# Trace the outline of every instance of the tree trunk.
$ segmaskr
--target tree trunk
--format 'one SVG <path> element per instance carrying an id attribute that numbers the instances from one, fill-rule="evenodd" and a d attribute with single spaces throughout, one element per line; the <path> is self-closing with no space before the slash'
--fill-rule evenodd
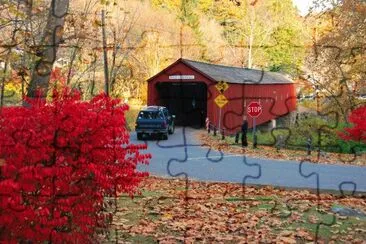
<path id="1" fill-rule="evenodd" d="M 248 68 L 250 68 L 251 70 L 253 63 L 253 51 L 254 37 L 255 19 L 255 14 L 254 5 L 252 6 L 251 4 L 250 9 L 250 30 L 249 41 L 248 58 Z"/>
<path id="2" fill-rule="evenodd" d="M 105 92 L 108 97 L 109 95 L 109 83 L 108 58 L 106 34 L 106 32 L 105 27 L 106 29 L 105 22 L 105 12 L 103 9 L 101 14 L 102 26 L 102 36 L 103 48 L 104 66 L 105 85 Z"/>
<path id="3" fill-rule="evenodd" d="M 39 59 L 36 63 L 33 71 L 29 87 L 28 86 L 27 97 L 36 97 L 37 90 L 41 92 L 41 96 L 46 97 L 49 85 L 50 74 L 51 74 L 53 65 L 56 60 L 56 56 L 59 44 L 61 43 L 62 38 L 65 19 L 68 11 L 69 5 L 69 0 L 52 0 L 48 15 L 47 22 L 44 32 L 39 52 Z"/>
<path id="4" fill-rule="evenodd" d="M 248 68 L 250 69 L 252 68 L 253 58 L 252 54 L 253 48 L 253 41 L 254 37 L 253 34 L 253 30 L 251 29 L 250 37 L 249 38 L 249 42 L 248 57 Z"/>

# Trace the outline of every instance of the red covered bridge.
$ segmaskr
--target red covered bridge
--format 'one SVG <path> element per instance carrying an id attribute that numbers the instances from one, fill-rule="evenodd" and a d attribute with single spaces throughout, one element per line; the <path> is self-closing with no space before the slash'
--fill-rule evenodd
<path id="1" fill-rule="evenodd" d="M 220 93 L 215 85 L 221 81 L 225 81 L 229 86 L 222 94 L 227 98 L 228 103 L 222 107 L 221 116 L 221 127 L 231 131 L 236 131 L 240 127 L 243 117 L 247 112 L 247 106 L 252 101 L 256 101 L 260 103 L 262 107 L 262 113 L 256 120 L 256 124 L 259 125 L 287 114 L 292 111 L 296 110 L 296 97 L 294 84 L 290 79 L 279 73 L 269 72 L 258 70 L 217 65 L 184 59 L 180 59 L 175 62 L 148 80 L 148 105 L 157 105 L 166 106 L 172 113 L 176 115 L 176 124 L 197 127 L 203 127 L 207 116 L 214 125 L 218 126 L 220 118 L 220 108 L 215 104 L 215 99 Z M 249 127 L 252 127 L 252 119 L 248 116 Z"/>

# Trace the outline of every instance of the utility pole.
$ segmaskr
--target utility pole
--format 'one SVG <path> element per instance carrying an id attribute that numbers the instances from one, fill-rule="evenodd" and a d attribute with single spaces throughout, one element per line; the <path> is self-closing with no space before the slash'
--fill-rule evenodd
<path id="1" fill-rule="evenodd" d="M 105 12 L 103 9 L 101 15 L 102 21 L 102 33 L 103 45 L 104 63 L 104 67 L 105 85 L 105 92 L 109 97 L 109 79 L 108 64 L 107 47 L 106 35 L 105 26 Z"/>

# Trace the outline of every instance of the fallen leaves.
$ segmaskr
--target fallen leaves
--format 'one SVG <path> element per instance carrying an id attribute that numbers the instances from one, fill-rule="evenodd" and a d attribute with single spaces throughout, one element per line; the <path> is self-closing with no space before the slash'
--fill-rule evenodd
<path id="1" fill-rule="evenodd" d="M 244 154 L 251 157 L 256 158 L 264 158 L 282 160 L 286 160 L 303 161 L 328 164 L 346 164 L 355 165 L 366 166 L 366 154 L 355 155 L 353 154 L 349 154 L 329 153 L 331 152 L 323 153 L 323 152 L 318 155 L 318 151 L 313 151 L 309 157 L 306 151 L 297 150 L 281 149 L 279 151 L 274 147 L 258 145 L 257 149 L 253 149 L 251 143 L 247 148 L 242 148 L 239 144 L 233 145 L 230 144 L 224 140 L 220 140 L 221 137 L 214 137 L 205 131 L 199 131 L 196 135 L 197 139 L 204 145 L 210 148 L 221 151 L 225 153 L 238 154 Z"/>
<path id="2" fill-rule="evenodd" d="M 282 236 L 277 239 L 280 243 L 290 244 L 294 244 L 298 243 L 296 241 L 296 239 L 290 237 L 286 237 Z"/>
<path id="3" fill-rule="evenodd" d="M 297 227 L 295 236 L 306 240 L 308 241 L 312 241 L 314 239 L 312 235 L 307 231 L 300 228 L 298 228 Z"/>
<path id="4" fill-rule="evenodd" d="M 357 207 L 365 212 L 366 204 L 362 197 L 351 196 L 343 197 L 330 194 L 320 194 L 320 202 L 317 195 L 305 190 L 301 191 L 287 191 L 271 187 L 258 187 L 246 186 L 244 197 L 241 184 L 214 183 L 191 181 L 186 185 L 186 181 L 178 179 L 165 179 L 150 177 L 143 182 L 142 189 L 143 195 L 134 199 L 133 203 L 127 204 L 128 198 L 121 199 L 119 211 L 114 217 L 114 223 L 120 234 L 135 237 L 149 237 L 160 243 L 193 243 L 197 242 L 216 243 L 279 243 L 314 242 L 316 226 L 322 221 L 324 216 L 329 217 L 331 204 Z M 362 230 L 366 225 L 366 221 L 358 227 L 342 226 L 342 220 L 337 217 L 337 222 L 332 225 L 330 236 L 320 238 L 328 238 L 325 242 L 331 241 L 332 236 L 341 242 L 349 242 L 348 237 L 355 237 L 361 239 L 366 235 Z M 130 242 L 127 236 L 123 238 L 120 243 Z M 346 229 L 352 228 L 352 232 Z M 346 230 L 346 234 L 340 230 Z M 322 239 L 317 240 L 321 243 Z M 137 241 L 133 239 L 132 243 Z"/>

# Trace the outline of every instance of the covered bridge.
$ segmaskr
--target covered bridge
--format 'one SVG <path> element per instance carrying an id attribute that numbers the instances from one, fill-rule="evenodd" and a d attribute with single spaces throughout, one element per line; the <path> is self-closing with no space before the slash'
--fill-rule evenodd
<path id="1" fill-rule="evenodd" d="M 237 131 L 242 123 L 243 115 L 247 115 L 247 106 L 252 101 L 256 101 L 260 103 L 262 108 L 262 113 L 256 120 L 257 126 L 287 114 L 292 111 L 296 110 L 296 97 L 294 84 L 292 80 L 279 73 L 267 72 L 260 70 L 234 67 L 212 64 L 183 59 L 178 60 L 148 80 L 148 105 L 157 105 L 166 106 L 172 113 L 176 115 L 176 124 L 195 127 L 204 127 L 206 117 L 208 117 L 211 123 L 218 127 L 220 120 L 220 127 L 232 131 Z M 215 101 L 220 94 L 224 95 L 228 102 L 220 109 Z M 228 85 L 226 90 L 219 91 L 216 85 L 222 81 L 226 82 Z M 252 127 L 253 121 L 248 115 L 249 127 Z"/>

